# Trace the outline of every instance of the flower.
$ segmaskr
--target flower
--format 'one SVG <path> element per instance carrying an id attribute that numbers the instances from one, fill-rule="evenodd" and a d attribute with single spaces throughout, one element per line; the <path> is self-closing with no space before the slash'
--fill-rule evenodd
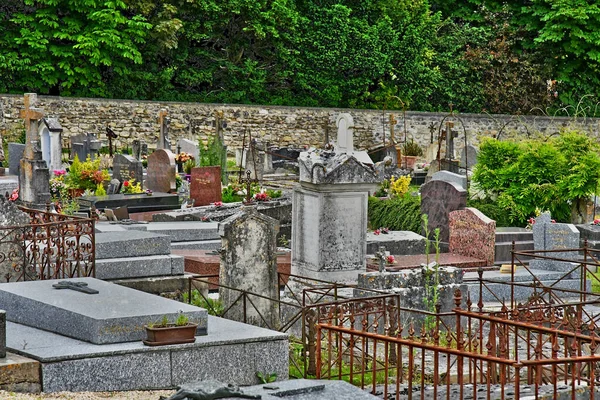
<path id="1" fill-rule="evenodd" d="M 374 235 L 378 235 L 382 232 L 378 229 L 377 228 L 374 232 L 373 231 Z"/>
<path id="2" fill-rule="evenodd" d="M 130 185 L 129 181 L 124 181 L 123 186 L 128 187 Z"/>
<path id="3" fill-rule="evenodd" d="M 14 201 L 18 200 L 19 196 L 19 188 L 17 188 L 13 190 L 9 198 L 9 201 Z"/>
<path id="4" fill-rule="evenodd" d="M 389 228 L 385 227 L 380 227 L 379 230 L 380 230 L 382 234 L 389 234 Z"/>
<path id="5" fill-rule="evenodd" d="M 62 176 L 66 174 L 66 170 L 62 169 L 60 170 L 54 170 L 53 172 L 54 176 L 58 177 Z"/>
<path id="6" fill-rule="evenodd" d="M 220 201 L 216 201 L 218 202 L 214 202 L 213 204 L 215 207 L 219 207 L 223 205 L 224 204 Z"/>
<path id="7" fill-rule="evenodd" d="M 389 264 L 391 264 L 395 263 L 395 257 L 392 255 L 388 255 L 386 258 L 386 262 Z"/>
<path id="8" fill-rule="evenodd" d="M 123 182 L 123 188 L 122 186 L 121 191 L 122 193 L 131 194 L 140 194 L 145 192 L 142 188 L 140 183 L 139 182 L 135 182 L 135 179 L 131 178 L 130 180 L 127 180 Z"/>
<path id="9" fill-rule="evenodd" d="M 262 193 L 257 193 L 253 196 L 254 200 L 259 201 L 268 201 L 269 199 L 269 195 L 268 197 L 267 193 L 261 192 Z"/>
<path id="10" fill-rule="evenodd" d="M 596 218 L 598 219 L 594 219 L 593 224 L 594 225 L 600 225 L 600 219 Z"/>

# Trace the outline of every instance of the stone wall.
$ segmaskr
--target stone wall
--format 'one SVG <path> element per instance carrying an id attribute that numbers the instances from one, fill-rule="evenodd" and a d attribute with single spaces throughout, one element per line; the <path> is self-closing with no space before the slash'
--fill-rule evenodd
<path id="1" fill-rule="evenodd" d="M 158 113 L 161 108 L 168 109 L 171 120 L 170 137 L 173 144 L 180 138 L 205 139 L 215 131 L 215 111 L 223 111 L 226 123 L 225 139 L 230 148 L 241 147 L 243 133 L 247 132 L 260 141 L 283 147 L 321 146 L 328 136 L 333 141 L 336 136 L 335 118 L 341 112 L 349 112 L 355 118 L 355 147 L 365 149 L 383 142 L 382 132 L 386 131 L 386 141 L 389 142 L 389 114 L 393 113 L 398 121 L 395 127 L 396 138 L 403 140 L 405 125 L 408 139 L 412 138 L 425 148 L 430 144 L 432 127 L 436 138 L 439 125 L 446 115 L 441 113 L 407 112 L 404 120 L 401 111 L 387 111 L 384 116 L 381 110 L 368 110 L 213 104 L 75 98 L 40 96 L 39 100 L 47 115 L 58 117 L 64 129 L 64 137 L 84 133 L 94 133 L 106 141 L 105 127 L 110 126 L 119 136 L 119 147 L 131 146 L 132 140 L 136 138 L 144 139 L 151 148 L 155 147 L 159 136 Z M 457 148 L 462 148 L 465 130 L 470 142 L 476 145 L 481 136 L 506 135 L 515 131 L 523 133 L 539 131 L 550 133 L 556 132 L 560 127 L 574 124 L 597 135 L 600 131 L 600 119 L 574 119 L 559 117 L 521 117 L 501 115 L 473 114 L 461 114 L 455 119 L 455 127 L 459 132 Z M 0 132 L 6 140 L 15 140 L 23 130 L 23 122 L 19 117 L 19 110 L 23 108 L 23 95 L 0 95 Z"/>

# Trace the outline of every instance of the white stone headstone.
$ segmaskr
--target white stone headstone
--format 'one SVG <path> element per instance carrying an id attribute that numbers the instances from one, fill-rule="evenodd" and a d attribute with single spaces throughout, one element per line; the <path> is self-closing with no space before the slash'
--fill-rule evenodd
<path id="1" fill-rule="evenodd" d="M 338 128 L 337 144 L 335 149 L 336 153 L 345 154 L 351 154 L 354 152 L 353 141 L 354 126 L 353 117 L 348 113 L 341 113 L 337 118 L 336 125 Z"/>

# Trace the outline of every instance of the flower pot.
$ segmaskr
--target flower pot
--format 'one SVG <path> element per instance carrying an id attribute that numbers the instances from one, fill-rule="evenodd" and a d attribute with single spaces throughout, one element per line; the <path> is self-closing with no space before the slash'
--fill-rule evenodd
<path id="1" fill-rule="evenodd" d="M 156 327 L 145 326 L 147 335 L 147 339 L 143 341 L 144 344 L 150 346 L 155 346 L 176 344 L 191 343 L 195 342 L 195 337 L 197 326 L 195 323 L 188 323 L 187 325 L 179 326 L 171 325 Z"/>
<path id="2" fill-rule="evenodd" d="M 402 167 L 408 169 L 413 170 L 415 166 L 416 162 L 418 158 L 417 156 L 403 156 L 402 159 Z"/>

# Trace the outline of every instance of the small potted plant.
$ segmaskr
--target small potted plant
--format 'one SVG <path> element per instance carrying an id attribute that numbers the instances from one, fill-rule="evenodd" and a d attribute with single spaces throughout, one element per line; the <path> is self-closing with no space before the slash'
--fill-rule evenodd
<path id="1" fill-rule="evenodd" d="M 174 323 L 170 323 L 167 316 L 163 316 L 161 321 L 157 323 L 152 323 L 145 325 L 147 335 L 147 339 L 142 342 L 146 345 L 153 346 L 188 343 L 192 343 L 195 342 L 195 335 L 198 324 L 190 322 L 188 317 L 181 311 Z"/>
<path id="2" fill-rule="evenodd" d="M 414 169 L 416 162 L 419 157 L 423 156 L 423 149 L 412 139 L 406 142 L 402 147 L 403 158 L 402 167 L 409 169 Z"/>
<path id="3" fill-rule="evenodd" d="M 140 182 L 135 182 L 137 181 L 133 178 L 130 179 L 125 181 L 124 180 L 121 190 L 122 193 L 126 195 L 139 194 L 144 193 L 144 191 L 141 186 Z"/>

